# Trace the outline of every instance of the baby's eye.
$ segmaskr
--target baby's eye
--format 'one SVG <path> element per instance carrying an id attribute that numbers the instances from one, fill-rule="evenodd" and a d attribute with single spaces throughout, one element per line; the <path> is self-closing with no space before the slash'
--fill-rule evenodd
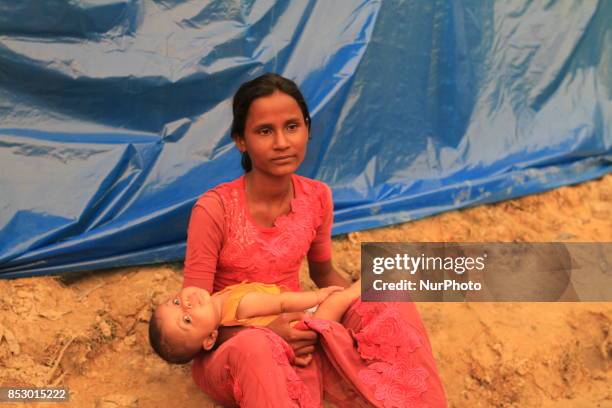
<path id="1" fill-rule="evenodd" d="M 175 305 L 180 305 L 180 300 L 178 298 L 174 298 L 172 302 Z"/>
<path id="2" fill-rule="evenodd" d="M 190 316 L 189 315 L 185 315 L 183 318 L 184 322 L 188 324 L 190 324 L 192 320 Z"/>

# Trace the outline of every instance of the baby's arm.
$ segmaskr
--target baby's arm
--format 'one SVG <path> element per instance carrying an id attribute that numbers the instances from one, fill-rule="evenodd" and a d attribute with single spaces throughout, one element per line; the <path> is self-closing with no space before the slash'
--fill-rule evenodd
<path id="1" fill-rule="evenodd" d="M 356 299 L 360 296 L 361 290 L 361 280 L 359 279 L 348 288 L 344 290 L 331 294 L 324 302 L 320 304 L 314 315 L 315 317 L 328 320 L 340 321 L 346 311 L 353 302 Z"/>
<path id="2" fill-rule="evenodd" d="M 329 297 L 333 292 L 343 291 L 344 288 L 337 286 L 331 286 L 314 291 L 300 292 L 283 292 L 279 294 L 272 294 L 255 292 L 251 292 L 244 295 L 239 304 L 236 313 L 236 318 L 241 319 L 278 314 L 288 312 L 299 312 L 319 304 Z"/>

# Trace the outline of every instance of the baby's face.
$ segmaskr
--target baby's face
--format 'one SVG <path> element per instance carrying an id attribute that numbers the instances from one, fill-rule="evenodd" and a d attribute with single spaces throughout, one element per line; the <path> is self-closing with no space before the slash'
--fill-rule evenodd
<path id="1" fill-rule="evenodd" d="M 157 318 L 160 322 L 160 326 L 164 336 L 174 344 L 187 350 L 210 349 L 216 339 L 216 330 L 218 326 L 218 319 L 209 294 L 206 290 L 195 287 L 186 287 L 158 307 L 155 312 Z"/>

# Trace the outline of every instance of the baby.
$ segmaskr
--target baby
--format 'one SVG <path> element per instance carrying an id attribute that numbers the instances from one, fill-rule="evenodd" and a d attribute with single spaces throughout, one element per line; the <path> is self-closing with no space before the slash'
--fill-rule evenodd
<path id="1" fill-rule="evenodd" d="M 313 316 L 323 319 L 339 321 L 352 302 L 360 296 L 360 279 L 347 289 L 337 286 L 331 286 L 313 291 L 301 292 L 282 292 L 278 286 L 259 283 L 243 283 L 230 286 L 212 295 L 206 290 L 195 287 L 186 287 L 155 309 L 150 319 L 149 330 L 150 343 L 157 354 L 169 363 L 182 364 L 189 362 L 203 349 L 208 350 L 212 349 L 217 339 L 219 326 L 266 326 L 278 317 L 280 313 L 301 311 L 319 305 Z"/>

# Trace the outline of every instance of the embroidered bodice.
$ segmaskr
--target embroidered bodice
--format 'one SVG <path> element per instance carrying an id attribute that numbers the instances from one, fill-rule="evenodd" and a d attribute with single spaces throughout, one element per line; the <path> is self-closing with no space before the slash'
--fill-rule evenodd
<path id="1" fill-rule="evenodd" d="M 301 262 L 306 254 L 312 261 L 325 261 L 331 258 L 330 230 L 333 216 L 333 207 L 330 191 L 326 184 L 293 174 L 294 197 L 291 201 L 289 213 L 277 217 L 272 227 L 259 226 L 249 212 L 245 193 L 244 176 L 216 187 L 204 194 L 195 205 L 188 231 L 188 245 L 185 263 L 185 285 L 194 284 L 210 290 L 203 278 L 212 273 L 214 277 L 214 292 L 227 286 L 246 281 L 283 285 L 292 290 L 299 290 L 299 269 Z"/>

